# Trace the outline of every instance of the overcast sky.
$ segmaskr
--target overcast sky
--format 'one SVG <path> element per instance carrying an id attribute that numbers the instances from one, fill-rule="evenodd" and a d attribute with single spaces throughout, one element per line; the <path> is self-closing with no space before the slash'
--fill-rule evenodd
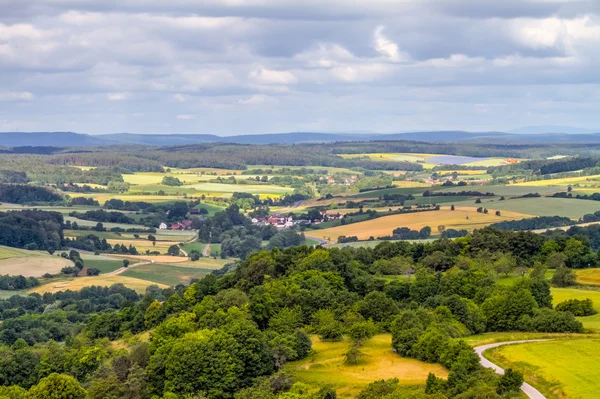
<path id="1" fill-rule="evenodd" d="M 447 129 L 482 130 L 506 130 L 528 125 L 563 125 L 600 129 L 600 0 L 0 0 L 0 131 L 73 131 L 89 133 L 133 132 L 138 133 L 209 133 L 221 135 L 298 131 L 355 132 L 393 132 Z"/>

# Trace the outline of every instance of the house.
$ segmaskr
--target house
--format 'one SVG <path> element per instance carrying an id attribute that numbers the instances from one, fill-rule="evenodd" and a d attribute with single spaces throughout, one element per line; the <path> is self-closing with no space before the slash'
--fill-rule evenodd
<path id="1" fill-rule="evenodd" d="M 317 225 L 322 223 L 322 220 L 320 219 L 315 219 L 314 221 L 313 219 L 313 224 Z"/>
<path id="2" fill-rule="evenodd" d="M 184 230 L 184 226 L 179 223 L 173 223 L 171 226 L 171 230 Z"/>
<path id="3" fill-rule="evenodd" d="M 191 230 L 192 228 L 193 221 L 191 220 L 184 220 L 180 222 L 180 223 L 184 230 Z"/>
<path id="4" fill-rule="evenodd" d="M 195 208 L 193 208 L 190 210 L 190 214 L 194 215 L 198 215 L 199 213 L 199 209 Z"/>
<path id="5" fill-rule="evenodd" d="M 159 229 L 164 230 L 166 230 L 168 227 L 166 223 L 162 222 L 161 224 L 160 222 Z"/>

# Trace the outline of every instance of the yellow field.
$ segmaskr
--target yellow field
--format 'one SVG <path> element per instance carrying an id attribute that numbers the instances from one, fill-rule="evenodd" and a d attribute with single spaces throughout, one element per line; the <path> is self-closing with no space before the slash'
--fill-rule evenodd
<path id="1" fill-rule="evenodd" d="M 176 241 L 156 241 L 156 245 L 153 245 L 151 241 L 143 239 L 127 239 L 123 240 L 119 239 L 108 239 L 107 242 L 112 245 L 119 244 L 119 245 L 123 244 L 127 246 L 131 245 L 135 247 L 139 253 L 145 253 L 146 250 L 153 251 L 157 251 L 161 253 L 166 254 L 169 247 L 173 245 L 177 245 L 180 243 L 186 241 L 183 239 Z"/>
<path id="2" fill-rule="evenodd" d="M 194 261 L 179 262 L 175 265 L 179 266 L 191 268 L 212 269 L 216 270 L 221 269 L 226 263 L 231 263 L 235 260 L 229 259 L 214 259 L 210 257 L 202 257 L 198 261 L 192 262 Z"/>
<path id="3" fill-rule="evenodd" d="M 56 274 L 64 267 L 74 265 L 71 261 L 57 256 L 53 256 L 44 251 L 31 251 L 4 246 L 0 246 L 0 274 L 17 275 L 22 275 L 26 277 L 40 277 L 47 273 Z"/>
<path id="4" fill-rule="evenodd" d="M 127 182 L 131 184 L 139 185 L 154 184 L 159 184 L 165 176 L 170 176 L 175 177 L 185 184 L 188 183 L 195 183 L 201 180 L 199 174 L 183 173 L 178 174 L 170 173 L 148 172 L 137 172 L 134 174 L 124 174 L 123 179 Z"/>
<path id="5" fill-rule="evenodd" d="M 367 239 L 371 236 L 378 237 L 392 235 L 392 231 L 399 227 L 407 227 L 413 230 L 419 230 L 426 226 L 430 226 L 434 235 L 438 233 L 437 229 L 441 224 L 447 228 L 473 230 L 497 222 L 509 220 L 518 220 L 529 217 L 530 215 L 513 212 L 502 211 L 500 216 L 495 216 L 495 210 L 489 209 L 489 214 L 477 213 L 475 207 L 457 207 L 455 211 L 451 211 L 449 206 L 445 206 L 439 211 L 433 211 L 387 216 L 362 222 L 320 230 L 311 231 L 309 235 L 335 242 L 340 235 L 356 236 L 361 240 Z"/>
<path id="6" fill-rule="evenodd" d="M 130 259 L 141 262 L 144 261 L 153 261 L 157 263 L 174 263 L 187 262 L 189 258 L 185 257 L 163 256 L 159 256 L 131 255 L 111 255 L 112 257 L 125 258 Z"/>
<path id="7" fill-rule="evenodd" d="M 589 176 L 585 176 L 566 178 L 542 180 L 538 181 L 524 182 L 517 183 L 514 185 L 521 186 L 560 186 L 577 185 L 593 187 L 600 187 L 600 175 L 593 175 Z"/>
<path id="8" fill-rule="evenodd" d="M 132 195 L 112 193 L 86 193 L 85 196 L 91 198 L 96 199 L 102 206 L 107 200 L 114 199 L 120 199 L 124 201 L 132 201 L 155 202 L 162 202 L 179 199 L 183 200 L 186 199 L 182 196 L 172 195 Z"/>
<path id="9" fill-rule="evenodd" d="M 481 169 L 483 170 L 457 170 L 458 175 L 477 175 L 486 174 L 488 170 L 484 169 Z M 440 175 L 448 175 L 452 174 L 455 170 L 441 170 L 437 172 Z"/>
<path id="10" fill-rule="evenodd" d="M 403 358 L 393 352 L 391 345 L 391 334 L 379 335 L 368 341 L 361 350 L 368 355 L 360 364 L 351 366 L 344 364 L 344 354 L 348 349 L 350 342 L 322 342 L 316 337 L 312 337 L 315 355 L 301 361 L 288 363 L 284 369 L 295 375 L 298 380 L 313 385 L 329 384 L 337 391 L 338 398 L 353 398 L 371 382 L 383 379 L 399 378 L 402 384 L 423 384 L 430 372 L 434 373 L 439 377 L 447 378 L 447 370 L 439 364 L 430 364 L 407 358 Z"/>
<path id="11" fill-rule="evenodd" d="M 597 285 L 600 285 L 600 268 L 592 268 L 588 269 L 576 270 L 577 280 L 578 282 Z"/>
<path id="12" fill-rule="evenodd" d="M 85 287 L 94 286 L 109 286 L 120 283 L 131 289 L 135 290 L 139 293 L 144 293 L 146 288 L 151 285 L 155 284 L 162 288 L 166 288 L 169 286 L 162 284 L 158 284 L 153 282 L 130 277 L 117 275 L 113 276 L 104 276 L 80 277 L 65 281 L 53 282 L 36 287 L 29 291 L 31 293 L 35 292 L 41 294 L 48 292 L 53 293 L 68 290 L 78 291 Z"/>
<path id="13" fill-rule="evenodd" d="M 575 288 L 553 288 L 550 290 L 553 297 L 553 305 L 556 305 L 561 302 L 571 299 L 583 300 L 588 298 L 592 300 L 594 308 L 595 309 L 600 312 L 600 291 L 579 289 Z M 584 328 L 596 332 L 600 331 L 600 313 L 595 315 L 576 318 L 583 323 Z"/>
<path id="14" fill-rule="evenodd" d="M 40 277 L 47 273 L 54 274 L 59 273 L 63 267 L 72 266 L 73 264 L 70 260 L 55 256 L 40 257 L 33 256 L 29 257 L 18 257 L 2 259 L 0 261 L 0 274 L 17 275 L 22 275 L 26 277 Z"/>
<path id="15" fill-rule="evenodd" d="M 426 183 L 422 183 L 415 181 L 394 181 L 393 184 L 395 187 L 404 188 L 425 187 L 431 187 L 431 184 Z"/>

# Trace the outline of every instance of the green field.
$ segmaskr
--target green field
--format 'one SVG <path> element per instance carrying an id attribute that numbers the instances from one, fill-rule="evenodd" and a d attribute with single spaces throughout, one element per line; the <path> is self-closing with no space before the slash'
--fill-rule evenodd
<path id="1" fill-rule="evenodd" d="M 596 332 L 600 331 L 600 291 L 588 290 L 572 288 L 552 288 L 551 291 L 553 298 L 553 304 L 555 305 L 569 299 L 576 299 L 583 300 L 588 298 L 592 300 L 595 308 L 599 313 L 593 316 L 579 317 L 578 318 L 583 324 L 585 328 Z"/>
<path id="2" fill-rule="evenodd" d="M 486 198 L 482 199 L 482 203 L 478 205 L 492 209 L 504 211 L 509 211 L 539 216 L 565 216 L 576 220 L 586 214 L 594 213 L 600 209 L 600 204 L 595 201 L 578 200 L 559 198 L 543 198 L 530 198 L 508 199 L 499 202 L 498 198 L 488 199 Z M 455 202 L 455 206 L 463 206 L 474 205 L 474 200 Z"/>
<path id="3" fill-rule="evenodd" d="M 368 341 L 361 350 L 368 356 L 357 365 L 344 365 L 343 354 L 348 350 L 349 342 L 322 342 L 316 337 L 312 337 L 314 354 L 306 359 L 300 361 L 288 363 L 283 369 L 296 376 L 298 380 L 311 385 L 331 385 L 337 392 L 337 398 L 353 398 L 371 382 L 382 379 L 399 378 L 402 384 L 423 384 L 431 371 L 439 377 L 446 378 L 447 372 L 441 365 L 425 363 L 414 359 L 404 358 L 394 353 L 391 346 L 391 334 L 378 335 Z"/>
<path id="4" fill-rule="evenodd" d="M 99 269 L 101 274 L 108 273 L 123 267 L 123 259 L 114 259 L 103 256 L 87 257 L 82 257 L 84 261 L 84 265 L 88 268 L 95 268 Z"/>
<path id="5" fill-rule="evenodd" d="M 534 385 L 548 398 L 564 398 L 593 399 L 598 398 L 598 392 L 600 388 L 600 368 L 597 367 L 600 348 L 600 339 L 590 339 L 562 340 L 503 346 L 487 351 L 486 356 L 498 365 L 506 367 L 510 366 L 524 373 L 525 379 Z"/>
<path id="6" fill-rule="evenodd" d="M 128 270 L 121 274 L 121 276 L 138 278 L 139 279 L 172 286 L 180 284 L 189 284 L 191 279 L 200 279 L 207 275 L 212 271 L 208 269 L 199 268 L 178 266 L 154 263 L 154 264 L 141 265 Z"/>
<path id="7" fill-rule="evenodd" d="M 199 209 L 205 209 L 209 212 L 207 216 L 212 216 L 216 213 L 224 210 L 226 208 L 221 206 L 213 205 L 214 204 L 201 203 L 194 208 Z"/>

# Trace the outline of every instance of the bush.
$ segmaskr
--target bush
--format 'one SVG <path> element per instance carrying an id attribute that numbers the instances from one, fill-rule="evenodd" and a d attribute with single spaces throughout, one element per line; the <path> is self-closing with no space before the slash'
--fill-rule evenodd
<path id="1" fill-rule="evenodd" d="M 88 268 L 86 272 L 88 276 L 96 276 L 100 274 L 100 270 L 96 268 Z"/>
<path id="2" fill-rule="evenodd" d="M 556 310 L 562 312 L 569 312 L 578 317 L 585 316 L 590 316 L 598 313 L 593 306 L 593 302 L 589 298 L 584 300 L 572 299 L 562 302 L 556 305 Z"/>

